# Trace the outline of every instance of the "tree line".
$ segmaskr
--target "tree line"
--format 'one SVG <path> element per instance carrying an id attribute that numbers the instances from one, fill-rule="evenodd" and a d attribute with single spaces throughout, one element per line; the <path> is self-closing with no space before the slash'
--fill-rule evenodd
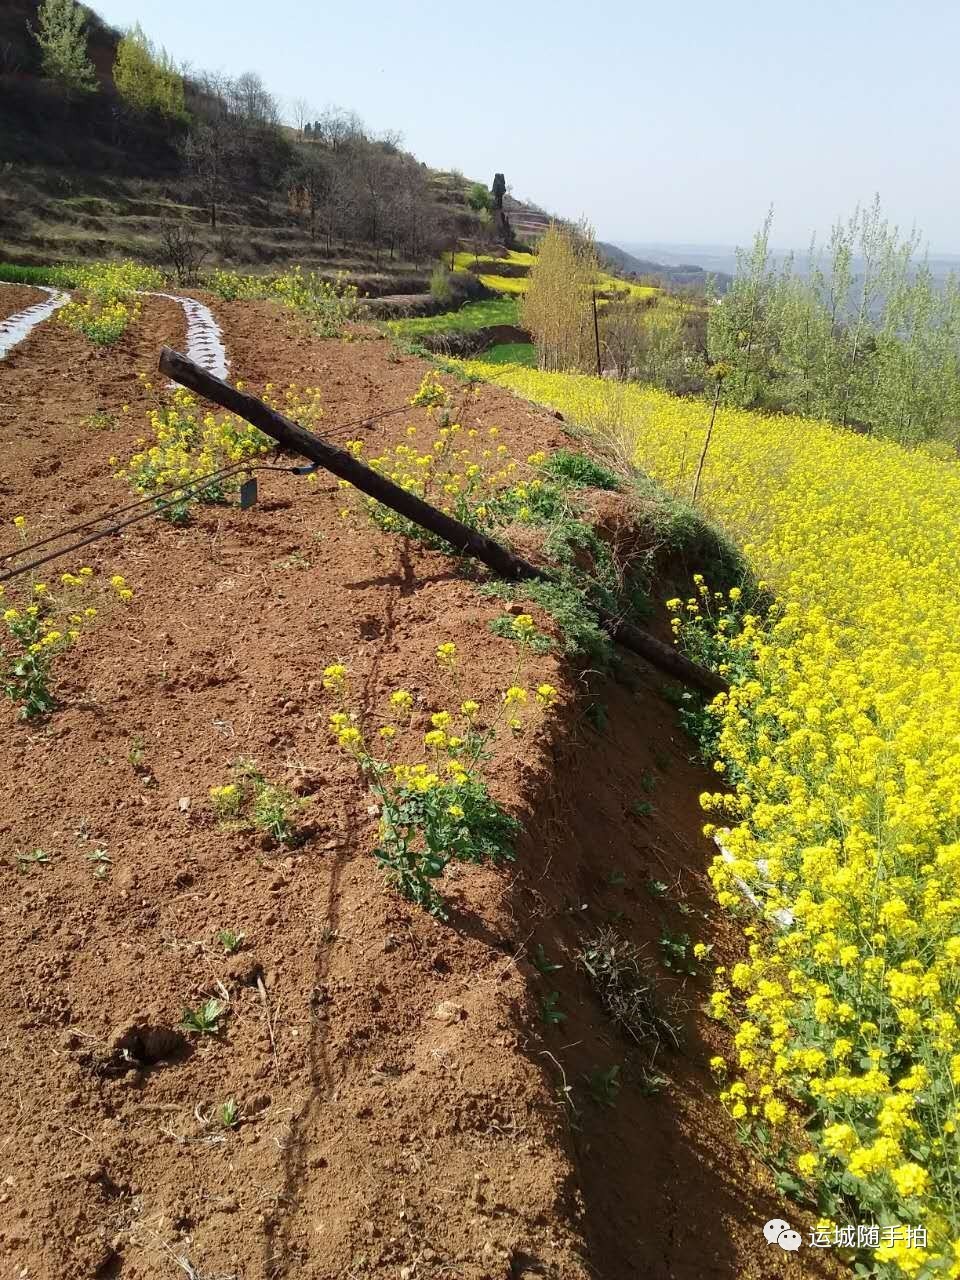
<path id="1" fill-rule="evenodd" d="M 590 228 L 553 225 L 543 239 L 522 307 L 522 322 L 533 335 L 542 369 L 596 370 L 598 336 L 604 375 L 647 382 L 678 394 L 716 394 L 718 371 L 722 371 L 722 402 L 753 410 L 822 419 L 865 433 L 892 438 L 907 446 L 939 441 L 939 447 L 960 453 L 960 281 L 937 280 L 921 252 L 918 234 L 902 235 L 884 219 L 878 200 L 836 224 L 822 249 L 814 245 L 804 263 L 791 256 L 779 264 L 770 248 L 771 219 L 769 215 L 749 250 L 738 253 L 738 269 L 732 287 L 722 296 L 710 289 L 674 289 L 646 299 L 604 299 Z M 597 333 L 593 327 L 593 299 L 599 299 Z"/>
<path id="2" fill-rule="evenodd" d="M 123 118 L 113 127 L 116 134 L 159 124 L 175 142 L 186 197 L 203 207 L 210 229 L 219 230 L 232 219 L 234 206 L 245 202 L 247 219 L 253 218 L 252 193 L 285 203 L 287 213 L 301 222 L 312 238 L 332 253 L 337 245 L 354 244 L 372 249 L 378 262 L 383 255 L 419 263 L 434 258 L 460 236 L 474 232 L 483 214 L 469 201 L 441 206 L 431 186 L 429 169 L 400 148 L 400 134 L 371 135 L 356 112 L 336 107 L 314 114 L 303 99 L 293 102 L 294 128 L 285 130 L 281 106 L 254 71 L 235 76 L 183 70 L 136 25 L 119 38 L 111 76 Z M 88 99 L 102 92 L 88 49 L 86 15 L 76 0 L 42 0 L 32 34 L 40 50 L 44 76 L 59 86 L 67 100 Z"/>
<path id="3" fill-rule="evenodd" d="M 723 397 L 743 407 L 822 418 L 865 432 L 887 436 L 909 445 L 937 439 L 960 448 L 960 283 L 953 277 L 938 282 L 921 252 L 919 234 L 902 235 L 883 216 L 878 198 L 834 226 L 825 246 L 812 245 L 805 271 L 792 256 L 777 267 L 770 250 L 771 214 L 757 234 L 750 250 L 738 254 L 738 270 L 731 291 L 711 308 L 708 338 L 711 356 L 729 368 Z"/>

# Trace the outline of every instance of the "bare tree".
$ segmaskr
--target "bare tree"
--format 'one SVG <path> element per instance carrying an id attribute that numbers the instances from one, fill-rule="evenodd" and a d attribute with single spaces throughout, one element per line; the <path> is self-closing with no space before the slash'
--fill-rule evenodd
<path id="1" fill-rule="evenodd" d="M 298 138 L 303 141 L 305 125 L 313 119 L 313 109 L 304 97 L 297 97 L 292 100 L 290 105 L 294 124 L 297 130 Z"/>
<path id="2" fill-rule="evenodd" d="M 276 127 L 280 121 L 280 111 L 276 100 L 268 91 L 259 75 L 248 70 L 234 81 L 228 82 L 229 104 L 231 111 L 244 125 L 258 127 Z"/>
<path id="3" fill-rule="evenodd" d="M 362 121 L 356 112 L 346 110 L 336 106 L 328 106 L 315 124 L 315 134 L 320 142 L 335 152 L 341 151 L 358 142 L 366 140 L 366 132 Z"/>
<path id="4" fill-rule="evenodd" d="M 484 251 L 491 248 L 494 242 L 494 228 L 493 217 L 488 208 L 480 208 L 476 213 L 473 232 L 471 237 L 473 244 L 475 264 L 479 265 L 480 258 Z"/>
<path id="5" fill-rule="evenodd" d="M 377 135 L 375 139 L 376 143 L 389 155 L 395 155 L 399 154 L 401 145 L 403 140 L 403 132 L 393 129 L 388 129 Z"/>
<path id="6" fill-rule="evenodd" d="M 178 286 L 189 286 L 197 283 L 201 266 L 208 253 L 195 224 L 187 222 L 174 222 L 163 220 L 160 228 L 161 242 L 166 260 L 173 269 Z"/>
<path id="7" fill-rule="evenodd" d="M 361 237 L 373 246 L 378 265 L 382 246 L 386 209 L 390 192 L 390 184 L 388 176 L 388 166 L 383 163 L 383 158 L 368 146 L 364 146 L 356 154 L 351 167 L 356 189 L 358 230 Z"/>
<path id="8" fill-rule="evenodd" d="M 318 217 L 331 191 L 331 172 L 322 159 L 312 155 L 299 160 L 291 174 L 291 202 L 296 210 L 307 217 L 311 240 L 316 240 Z"/>
<path id="9" fill-rule="evenodd" d="M 327 252 L 332 252 L 334 240 L 347 238 L 352 224 L 354 204 L 352 182 L 343 166 L 333 165 L 327 172 L 327 188 L 324 198 L 317 211 L 319 224 L 325 239 Z"/>
<path id="10" fill-rule="evenodd" d="M 235 127 L 223 99 L 213 96 L 208 98 L 204 115 L 195 122 L 184 144 L 184 153 L 187 164 L 202 194 L 211 228 L 216 230 L 221 209 L 231 185 L 232 165 L 235 159 L 237 147 Z"/>

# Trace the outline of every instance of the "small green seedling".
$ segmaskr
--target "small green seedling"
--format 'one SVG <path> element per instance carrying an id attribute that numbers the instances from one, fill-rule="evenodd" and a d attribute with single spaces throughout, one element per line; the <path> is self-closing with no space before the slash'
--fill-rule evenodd
<path id="1" fill-rule="evenodd" d="M 116 420 L 113 415 L 103 410 L 98 410 L 82 419 L 82 424 L 89 429 L 95 431 L 106 430 L 112 428 L 115 424 Z"/>
<path id="2" fill-rule="evenodd" d="M 283 570 L 303 570 L 311 568 L 311 561 L 301 552 L 295 551 L 286 557 L 272 561 L 272 567 Z"/>
<path id="3" fill-rule="evenodd" d="M 547 1025 L 558 1025 L 563 1023 L 567 1016 L 558 1006 L 560 996 L 559 992 L 554 991 L 540 1001 L 541 1019 Z"/>
<path id="4" fill-rule="evenodd" d="M 157 780 L 146 758 L 146 749 L 143 735 L 138 734 L 131 737 L 128 755 L 128 760 L 135 774 L 145 787 L 157 787 Z"/>
<path id="5" fill-rule="evenodd" d="M 621 871 L 615 871 L 610 874 L 607 879 L 608 886 L 616 888 L 623 887 L 627 884 L 627 876 Z"/>
<path id="6" fill-rule="evenodd" d="M 588 1087 L 592 1100 L 598 1105 L 612 1107 L 616 1104 L 621 1086 L 619 1065 L 615 1064 L 605 1071 L 597 1069 L 590 1073 L 586 1078 Z"/>
<path id="7" fill-rule="evenodd" d="M 561 969 L 562 965 L 553 963 L 548 957 L 542 944 L 538 944 L 532 958 L 532 962 L 534 966 L 542 976 L 546 976 Z"/>
<path id="8" fill-rule="evenodd" d="M 184 1030 L 201 1035 L 216 1035 L 220 1029 L 220 1019 L 226 1007 L 224 1003 L 211 997 L 195 1011 L 185 1007 L 180 1025 Z"/>
<path id="9" fill-rule="evenodd" d="M 659 940 L 659 947 L 662 963 L 669 969 L 675 972 L 693 976 L 697 973 L 694 961 L 691 940 L 688 934 L 675 935 L 664 929 Z"/>
<path id="10" fill-rule="evenodd" d="M 654 1096 L 660 1092 L 669 1082 L 668 1078 L 653 1070 L 641 1070 L 637 1087 L 642 1096 L 649 1097 Z"/>
<path id="11" fill-rule="evenodd" d="M 649 794 L 653 793 L 656 787 L 656 778 L 650 771 L 646 770 L 640 774 L 640 782 L 642 789 Z"/>
<path id="12" fill-rule="evenodd" d="M 253 761 L 242 759 L 234 764 L 235 781 L 211 788 L 209 794 L 217 818 L 224 824 L 237 822 L 250 823 L 280 844 L 288 844 L 296 835 L 295 818 L 303 803 L 284 787 L 269 783 Z"/>
<path id="13" fill-rule="evenodd" d="M 240 1109 L 236 1101 L 232 1098 L 227 1100 L 217 1108 L 216 1115 L 218 1122 L 225 1128 L 234 1128 L 240 1123 L 241 1117 Z"/>
<path id="14" fill-rule="evenodd" d="M 653 878 L 647 880 L 647 888 L 652 897 L 662 898 L 666 896 L 669 890 L 669 886 L 664 882 Z"/>
<path id="15" fill-rule="evenodd" d="M 226 927 L 217 933 L 217 939 L 225 954 L 231 955 L 239 951 L 245 940 L 245 934 Z"/>
<path id="16" fill-rule="evenodd" d="M 280 844 L 288 843 L 295 833 L 294 815 L 298 807 L 296 800 L 285 788 L 272 784 L 266 783 L 258 789 L 253 805 L 252 818 L 255 826 L 269 835 Z"/>
<path id="17" fill-rule="evenodd" d="M 631 803 L 630 807 L 630 811 L 634 816 L 642 818 L 651 816 L 654 812 L 652 802 L 645 800 L 636 800 Z"/>
<path id="18" fill-rule="evenodd" d="M 31 865 L 50 863 L 50 856 L 43 849 L 35 848 L 29 852 L 16 854 L 17 870 L 24 874 L 28 873 Z"/>
<path id="19" fill-rule="evenodd" d="M 105 849 L 99 847 L 84 856 L 94 865 L 94 876 L 99 879 L 103 879 L 108 875 L 111 859 Z"/>

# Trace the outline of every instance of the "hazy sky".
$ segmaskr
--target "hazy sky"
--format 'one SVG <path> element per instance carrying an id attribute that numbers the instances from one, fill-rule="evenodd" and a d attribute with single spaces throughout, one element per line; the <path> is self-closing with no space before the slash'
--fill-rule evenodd
<path id="1" fill-rule="evenodd" d="M 319 109 L 329 102 L 355 109 L 373 130 L 400 129 L 406 146 L 431 166 L 458 169 L 487 182 L 503 170 L 514 194 L 565 216 L 587 215 L 602 240 L 744 243 L 774 203 L 776 245 L 804 247 L 810 235 L 879 191 L 888 217 L 906 227 L 916 223 L 935 250 L 960 252 L 957 65 L 960 7 L 955 0 L 721 0 L 610 1 L 592 5 L 566 0 L 543 4 L 388 3 L 384 0 L 163 0 L 94 0 L 93 7 L 116 26 L 137 21 L 178 60 L 231 73 L 254 68 L 283 101 L 303 96 Z"/>

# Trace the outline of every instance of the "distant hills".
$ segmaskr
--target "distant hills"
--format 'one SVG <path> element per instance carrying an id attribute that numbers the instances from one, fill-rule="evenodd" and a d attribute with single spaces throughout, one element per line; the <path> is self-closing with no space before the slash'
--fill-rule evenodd
<path id="1" fill-rule="evenodd" d="M 713 275 L 714 287 L 723 294 L 732 282 L 733 276 L 729 272 L 688 262 L 670 260 L 670 254 L 655 258 L 636 255 L 623 246 L 597 241 L 597 248 L 608 269 L 618 276 L 649 278 L 663 285 L 675 287 L 689 286 L 704 287 L 709 276 Z M 514 231 L 521 242 L 535 243 L 544 233 L 553 218 L 533 203 L 520 201 L 508 194 L 504 200 L 504 207 Z"/>
<path id="2" fill-rule="evenodd" d="M 618 274 L 655 277 L 663 283 L 674 287 L 689 286 L 703 287 L 711 275 L 717 292 L 725 292 L 732 282 L 733 274 L 710 265 L 705 266 L 677 259 L 669 261 L 676 256 L 667 252 L 655 259 L 638 255 L 630 250 L 642 248 L 638 246 L 627 247 L 605 242 L 598 242 L 598 250 Z"/>
<path id="3" fill-rule="evenodd" d="M 646 242 L 625 242 L 619 246 L 607 246 L 649 268 L 651 260 L 662 263 L 664 270 L 671 272 L 701 271 L 713 274 L 719 281 L 731 281 L 737 266 L 736 247 L 729 245 Z M 943 281 L 952 274 L 960 275 L 960 255 L 929 252 L 927 263 L 935 280 Z M 794 269 L 801 277 L 809 273 L 811 262 L 808 250 L 791 251 L 784 249 L 770 248 L 770 266 L 780 267 L 792 256 Z M 861 260 L 855 257 L 853 263 L 854 271 L 860 271 Z"/>

